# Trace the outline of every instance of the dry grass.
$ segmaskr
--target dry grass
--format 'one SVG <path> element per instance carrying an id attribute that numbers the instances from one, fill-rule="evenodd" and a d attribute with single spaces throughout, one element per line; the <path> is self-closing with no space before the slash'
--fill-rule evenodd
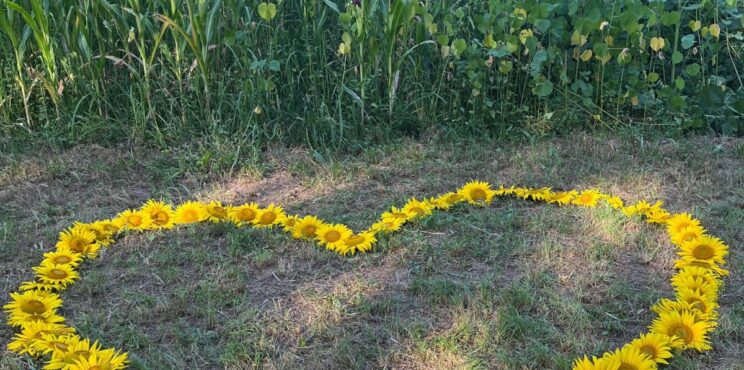
<path id="1" fill-rule="evenodd" d="M 466 208 L 435 215 L 381 241 L 377 253 L 345 259 L 274 233 L 216 225 L 149 235 L 129 235 L 83 269 L 83 279 L 65 294 L 64 314 L 82 334 L 130 351 L 133 368 L 386 368 L 423 369 L 480 368 L 513 369 L 566 368 L 578 353 L 600 353 L 635 337 L 650 322 L 649 304 L 671 293 L 667 284 L 673 253 L 662 232 L 603 209 L 589 211 L 502 200 L 487 209 Z M 530 145 L 408 143 L 400 146 L 371 148 L 357 156 L 320 161 L 302 150 L 272 150 L 262 164 L 218 173 L 192 171 L 192 156 L 173 152 L 169 156 L 84 145 L 40 158 L 7 154 L 0 156 L 0 240 L 4 275 L 0 285 L 5 294 L 30 276 L 30 269 L 54 241 L 56 233 L 73 221 L 108 217 L 152 197 L 175 201 L 197 198 L 237 202 L 278 202 L 293 212 L 314 214 L 361 229 L 386 208 L 413 196 L 424 197 L 453 189 L 473 177 L 497 183 L 564 188 L 598 187 L 628 199 L 663 199 L 672 211 L 693 211 L 713 233 L 731 244 L 730 277 L 721 299 L 721 326 L 713 338 L 715 350 L 704 354 L 688 353 L 676 359 L 672 369 L 742 369 L 739 358 L 744 345 L 743 254 L 739 246 L 744 237 L 744 140 L 711 137 L 680 139 L 611 139 L 583 134 L 571 138 L 553 139 Z M 0 368 L 34 368 L 27 359 L 0 353 Z M 8 342 L 13 332 L 2 326 L 0 342 Z"/>

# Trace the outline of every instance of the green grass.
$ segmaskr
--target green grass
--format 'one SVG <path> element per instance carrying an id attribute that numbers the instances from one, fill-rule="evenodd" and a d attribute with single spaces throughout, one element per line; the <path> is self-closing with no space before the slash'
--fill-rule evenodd
<path id="1" fill-rule="evenodd" d="M 578 354 L 599 354 L 629 341 L 651 322 L 650 304 L 672 293 L 668 284 L 674 252 L 662 231 L 607 209 L 562 208 L 502 198 L 488 208 L 461 207 L 406 226 L 402 232 L 382 237 L 374 254 L 345 258 L 274 232 L 240 229 L 227 225 L 204 225 L 173 231 L 127 236 L 82 269 L 82 279 L 65 293 L 64 316 L 84 335 L 130 352 L 132 368 L 423 368 L 566 369 Z M 359 228 L 368 225 L 380 212 L 411 197 L 424 197 L 453 189 L 472 178 L 498 183 L 569 188 L 597 187 L 629 200 L 662 199 L 671 211 L 692 211 L 713 234 L 722 238 L 731 246 L 730 275 L 721 296 L 721 323 L 713 338 L 713 352 L 686 353 L 674 359 L 673 369 L 741 369 L 740 352 L 744 342 L 744 279 L 743 229 L 744 140 L 712 136 L 677 138 L 590 135 L 578 133 L 573 137 L 543 140 L 530 144 L 404 142 L 398 145 L 371 147 L 353 156 L 324 157 L 298 149 L 271 149 L 257 162 L 225 168 L 215 156 L 197 170 L 189 159 L 204 157 L 199 150 L 176 149 L 163 155 L 135 147 L 128 151 L 84 145 L 38 157 L 20 153 L 0 153 L 0 241 L 6 278 L 0 281 L 3 292 L 14 290 L 53 243 L 57 233 L 73 221 L 107 217 L 156 196 L 170 200 L 217 199 L 227 202 L 279 202 L 292 212 L 315 214 Z M 0 368 L 34 368 L 28 359 L 0 352 Z M 0 326 L 0 343 L 8 342 L 13 332 Z"/>

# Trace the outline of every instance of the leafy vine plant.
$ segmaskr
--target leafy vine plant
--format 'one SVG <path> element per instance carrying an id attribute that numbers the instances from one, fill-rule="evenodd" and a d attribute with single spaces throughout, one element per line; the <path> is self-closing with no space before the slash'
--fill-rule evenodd
<path id="1" fill-rule="evenodd" d="M 238 228 L 254 227 L 285 231 L 294 238 L 307 240 L 345 256 L 372 251 L 379 235 L 398 231 L 405 224 L 441 211 L 467 204 L 480 207 L 490 205 L 494 198 L 510 196 L 562 206 L 573 205 L 592 208 L 603 204 L 620 211 L 628 217 L 640 217 L 648 223 L 664 226 L 680 257 L 674 263 L 676 272 L 670 280 L 675 293 L 673 299 L 663 298 L 650 308 L 656 315 L 647 332 L 620 348 L 605 353 L 599 357 L 581 357 L 574 362 L 573 369 L 655 369 L 683 350 L 703 351 L 712 349 L 708 336 L 717 326 L 718 293 L 727 271 L 722 268 L 729 249 L 721 240 L 707 234 L 700 222 L 687 213 L 672 214 L 663 208 L 661 201 L 654 204 L 642 201 L 627 206 L 620 197 L 604 194 L 595 189 L 562 191 L 554 191 L 549 188 L 499 187 L 494 189 L 488 182 L 471 181 L 456 191 L 421 200 L 412 198 L 401 208 L 393 207 L 381 215 L 378 221 L 365 230 L 357 232 L 345 225 L 330 223 L 311 215 L 292 215 L 273 203 L 263 208 L 256 203 L 228 206 L 216 201 L 206 203 L 191 201 L 175 206 L 151 199 L 139 209 L 123 211 L 113 218 L 86 223 L 78 222 L 60 233 L 55 250 L 44 254 L 42 262 L 34 268 L 35 278 L 20 284 L 19 291 L 10 294 L 11 301 L 3 307 L 8 317 L 7 324 L 18 330 L 7 348 L 16 353 L 44 359 L 44 369 L 106 369 L 113 370 L 126 368 L 128 355 L 119 349 L 103 347 L 99 342 L 79 336 L 60 313 L 63 303 L 60 293 L 80 278 L 78 271 L 84 261 L 95 259 L 101 249 L 111 247 L 119 236 L 126 233 L 170 229 L 183 225 L 202 223 L 232 223 Z"/>

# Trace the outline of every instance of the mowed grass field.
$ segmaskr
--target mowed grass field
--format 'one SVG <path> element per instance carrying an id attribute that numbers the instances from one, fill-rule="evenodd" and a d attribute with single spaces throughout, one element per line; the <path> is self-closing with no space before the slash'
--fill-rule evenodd
<path id="1" fill-rule="evenodd" d="M 513 199 L 497 199 L 490 208 L 460 207 L 405 226 L 401 232 L 383 238 L 374 253 L 345 258 L 277 232 L 218 225 L 126 236 L 81 269 L 82 279 L 63 294 L 63 314 L 82 335 L 128 351 L 133 369 L 368 369 L 568 369 L 577 355 L 598 354 L 624 344 L 642 332 L 655 316 L 648 309 L 659 298 L 672 296 L 669 279 L 675 252 L 662 229 L 629 219 L 610 209 L 563 208 Z M 290 212 L 318 215 L 326 220 L 364 229 L 390 206 L 403 204 L 409 197 L 425 197 L 452 190 L 474 178 L 498 184 L 566 189 L 595 187 L 628 200 L 663 200 L 672 212 L 692 212 L 710 232 L 731 246 L 728 267 L 731 271 L 720 299 L 721 323 L 712 340 L 714 350 L 706 353 L 687 353 L 673 360 L 670 369 L 744 369 L 744 140 L 709 136 L 668 139 L 653 136 L 579 134 L 527 144 L 406 142 L 398 145 L 370 148 L 353 155 L 331 158 L 296 149 L 270 149 L 259 162 L 232 161 L 187 150 L 155 151 L 82 145 L 65 151 L 24 154 L 0 154 L 0 288 L 3 297 L 32 275 L 31 269 L 53 245 L 57 234 L 74 221 L 107 218 L 152 198 L 176 202 L 206 198 L 235 204 L 251 201 L 282 204 Z M 39 368 L 28 359 L 0 352 L 0 369 Z M 14 333 L 6 326 L 0 326 L 0 344 L 6 345 Z"/>

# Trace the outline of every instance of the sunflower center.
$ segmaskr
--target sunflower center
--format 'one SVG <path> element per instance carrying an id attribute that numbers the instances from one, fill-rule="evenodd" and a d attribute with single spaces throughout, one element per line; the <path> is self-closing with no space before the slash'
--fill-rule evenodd
<path id="1" fill-rule="evenodd" d="M 588 203 L 592 202 L 593 199 L 591 195 L 589 194 L 584 194 L 579 197 L 579 202 L 584 203 Z"/>
<path id="2" fill-rule="evenodd" d="M 356 235 L 349 237 L 345 242 L 347 246 L 356 246 L 364 242 L 365 238 L 361 236 L 357 235 Z"/>
<path id="3" fill-rule="evenodd" d="M 686 242 L 689 241 L 696 239 L 698 236 L 697 232 L 689 231 L 682 235 L 681 239 Z"/>
<path id="4" fill-rule="evenodd" d="M 184 219 L 189 222 L 192 222 L 197 220 L 198 216 L 196 211 L 191 209 L 184 211 Z"/>
<path id="5" fill-rule="evenodd" d="M 88 367 L 88 370 L 102 370 L 102 367 L 99 365 L 95 365 L 91 367 Z"/>
<path id="6" fill-rule="evenodd" d="M 59 269 L 51 269 L 49 272 L 49 276 L 54 279 L 65 279 L 68 275 L 66 271 Z"/>
<path id="7" fill-rule="evenodd" d="M 21 308 L 22 311 L 29 314 L 43 314 L 46 310 L 46 309 L 45 305 L 41 302 L 37 300 L 29 300 L 22 305 Z"/>
<path id="8" fill-rule="evenodd" d="M 325 233 L 325 238 L 327 242 L 332 242 L 330 243 L 336 242 L 340 239 L 341 235 L 338 231 L 332 230 Z"/>
<path id="9" fill-rule="evenodd" d="M 56 341 L 55 341 L 51 343 L 51 345 L 60 351 L 65 352 L 69 351 L 68 350 L 68 346 L 65 343 Z"/>
<path id="10" fill-rule="evenodd" d="M 169 217 L 167 213 L 163 211 L 158 211 L 155 213 L 154 222 L 158 225 L 163 225 L 167 223 L 169 219 Z"/>
<path id="11" fill-rule="evenodd" d="M 392 215 L 397 218 L 405 219 L 409 216 L 405 213 L 401 212 L 394 212 Z"/>
<path id="12" fill-rule="evenodd" d="M 693 341 L 693 336 L 692 329 L 682 324 L 678 324 L 673 326 L 669 329 L 668 334 L 672 336 L 676 336 L 684 340 L 687 345 Z"/>
<path id="13" fill-rule="evenodd" d="M 141 225 L 142 223 L 142 217 L 138 215 L 132 215 L 127 220 L 130 225 L 136 227 Z"/>
<path id="14" fill-rule="evenodd" d="M 218 206 L 214 206 L 216 207 L 209 207 L 208 210 L 209 214 L 212 216 L 220 219 L 225 218 L 227 212 L 226 212 L 225 208 Z"/>
<path id="15" fill-rule="evenodd" d="M 411 211 L 415 213 L 419 216 L 421 216 L 425 214 L 425 212 L 422 208 L 418 207 L 413 207 L 412 206 Z"/>
<path id="16" fill-rule="evenodd" d="M 473 189 L 470 191 L 470 195 L 473 200 L 480 201 L 484 200 L 488 197 L 487 196 L 486 192 L 482 189 L 481 189 L 475 188 L 477 189 Z"/>
<path id="17" fill-rule="evenodd" d="M 264 212 L 260 218 L 260 223 L 264 225 L 268 225 L 273 223 L 276 220 L 277 216 L 274 212 Z"/>
<path id="18" fill-rule="evenodd" d="M 675 231 L 679 233 L 680 232 L 691 225 L 691 223 L 687 221 L 681 221 L 675 226 L 676 230 Z"/>
<path id="19" fill-rule="evenodd" d="M 315 225 L 307 225 L 303 227 L 302 232 L 303 236 L 309 238 L 315 236 L 317 228 Z"/>
<path id="20" fill-rule="evenodd" d="M 624 362 L 623 361 L 618 369 L 619 370 L 640 370 L 635 365 Z"/>
<path id="21" fill-rule="evenodd" d="M 700 299 L 698 298 L 693 298 L 688 301 L 688 302 L 692 307 L 699 310 L 703 313 L 705 313 L 708 311 L 708 307 L 706 303 Z"/>
<path id="22" fill-rule="evenodd" d="M 256 215 L 255 211 L 251 209 L 242 209 L 238 214 L 239 219 L 242 221 L 250 221 L 254 219 Z"/>
<path id="23" fill-rule="evenodd" d="M 82 357 L 86 358 L 90 356 L 90 352 L 86 350 L 79 350 L 74 352 L 75 355 L 79 357 L 78 358 Z"/>
<path id="24" fill-rule="evenodd" d="M 647 355 L 652 359 L 656 359 L 658 355 L 657 351 L 655 346 L 649 344 L 645 344 L 639 348 L 639 350 Z"/>
<path id="25" fill-rule="evenodd" d="M 72 260 L 73 259 L 68 256 L 64 255 L 58 255 L 60 256 L 55 256 L 53 259 L 54 264 L 66 264 L 71 262 Z"/>
<path id="26" fill-rule="evenodd" d="M 84 240 L 77 238 L 74 239 L 69 242 L 70 249 L 71 249 L 75 251 L 82 251 L 85 245 L 86 244 Z"/>
<path id="27" fill-rule="evenodd" d="M 705 260 L 711 259 L 714 255 L 715 254 L 714 249 L 710 246 L 706 244 L 702 244 L 697 246 L 696 246 L 694 250 L 693 251 L 693 255 L 696 259 Z"/>

